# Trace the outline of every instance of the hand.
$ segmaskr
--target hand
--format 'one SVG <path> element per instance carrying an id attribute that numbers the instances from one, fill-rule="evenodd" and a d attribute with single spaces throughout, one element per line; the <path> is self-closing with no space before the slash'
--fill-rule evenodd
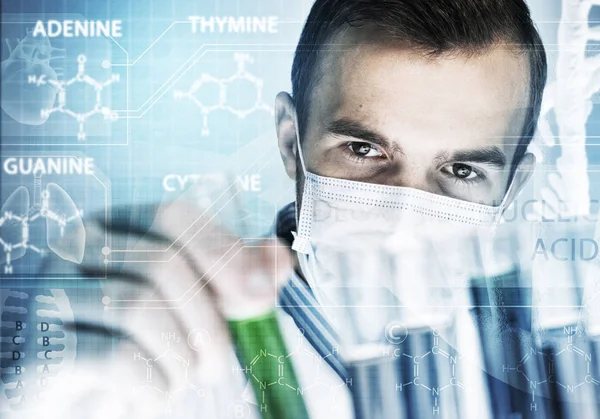
<path id="1" fill-rule="evenodd" d="M 176 408 L 175 397 L 186 393 L 200 396 L 200 390 L 219 389 L 230 393 L 218 398 L 226 405 L 211 407 L 225 417 L 229 405 L 242 389 L 231 383 L 242 376 L 231 374 L 236 361 L 228 331 L 227 320 L 252 317 L 271 311 L 276 303 L 278 288 L 287 279 L 292 265 L 289 250 L 276 239 L 247 240 L 239 237 L 224 228 L 216 219 L 227 209 L 232 217 L 230 195 L 214 200 L 210 209 L 199 208 L 190 197 L 194 191 L 189 191 L 178 200 L 159 206 L 150 229 L 119 224 L 109 225 L 98 219 L 88 231 L 88 242 L 102 243 L 91 252 L 103 252 L 107 261 L 86 257 L 80 271 L 89 275 L 107 269 L 107 279 L 102 281 L 106 317 L 102 327 L 105 332 L 122 338 L 115 356 L 109 361 L 121 371 L 137 369 L 137 388 L 143 388 L 137 395 L 164 400 L 165 410 Z M 147 377 L 148 363 L 141 358 L 152 361 L 151 384 Z M 111 239 L 110 251 L 103 245 L 106 232 Z M 169 367 L 169 362 L 187 366 L 185 370 Z M 196 406 L 194 412 L 207 414 Z M 146 403 L 143 397 L 138 402 Z M 128 374 L 135 380 L 135 374 Z"/>

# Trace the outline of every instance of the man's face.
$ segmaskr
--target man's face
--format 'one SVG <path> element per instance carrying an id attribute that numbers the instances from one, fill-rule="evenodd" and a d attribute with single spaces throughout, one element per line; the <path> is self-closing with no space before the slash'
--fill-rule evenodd
<path id="1" fill-rule="evenodd" d="M 516 148 L 521 136 L 529 102 L 529 77 L 527 57 L 501 46 L 473 56 L 458 54 L 427 57 L 400 47 L 363 43 L 343 51 L 326 53 L 310 102 L 310 115 L 303 133 L 302 149 L 308 171 L 324 176 L 373 183 L 415 188 L 433 193 L 490 205 L 498 205 L 505 193 Z"/>

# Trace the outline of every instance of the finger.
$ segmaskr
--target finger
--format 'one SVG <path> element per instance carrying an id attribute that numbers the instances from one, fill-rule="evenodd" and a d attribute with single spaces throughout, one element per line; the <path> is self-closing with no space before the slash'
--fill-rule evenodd
<path id="1" fill-rule="evenodd" d="M 110 299 L 106 307 L 106 322 L 111 325 L 125 323 L 127 333 L 142 337 L 142 341 L 151 341 L 161 336 L 161 330 L 176 333 L 184 339 L 188 333 L 206 322 L 205 308 L 215 306 L 216 302 L 211 289 L 191 267 L 189 262 L 179 255 L 167 262 L 129 263 L 125 260 L 122 268 L 114 271 L 108 271 L 108 279 L 103 281 L 104 292 Z M 199 362 L 203 355 L 188 348 L 184 348 L 187 357 Z M 161 243 L 142 241 L 144 249 L 151 250 L 152 245 Z M 140 321 L 144 326 L 139 325 Z"/>
<path id="2" fill-rule="evenodd" d="M 161 301 L 143 301 L 156 310 L 163 310 L 167 307 L 187 314 L 181 318 L 186 319 L 202 318 L 194 313 L 194 305 L 189 300 L 202 291 L 212 289 L 214 285 L 204 286 L 212 282 L 221 286 L 219 296 L 221 301 L 230 298 L 221 307 L 235 307 L 235 313 L 228 313 L 232 316 L 246 315 L 274 306 L 276 301 L 276 292 L 256 292 L 256 277 L 273 281 L 274 286 L 263 288 L 269 291 L 276 290 L 278 284 L 285 275 L 279 272 L 288 272 L 291 259 L 287 250 L 276 243 L 261 242 L 257 245 L 251 244 L 247 245 L 219 225 L 214 214 L 202 212 L 187 202 L 180 201 L 161 207 L 150 231 L 152 237 L 167 238 L 164 248 L 152 248 L 157 246 L 157 240 L 141 240 L 126 256 L 123 261 L 124 271 L 137 273 L 136 277 L 147 277 L 165 298 Z M 195 263 L 190 263 L 182 259 L 182 254 L 192 254 Z M 177 277 L 177 281 L 171 281 L 165 286 L 164 278 Z M 142 339 L 151 341 L 151 337 L 142 334 Z M 215 306 L 215 301 L 208 301 L 205 305 Z M 169 312 L 170 317 L 176 318 L 177 312 Z M 193 326 L 187 325 L 186 330 Z M 244 305 L 248 301 L 252 303 Z"/>
<path id="3" fill-rule="evenodd" d="M 291 269 L 291 258 L 287 250 L 274 239 L 266 239 L 257 243 L 253 240 L 240 239 L 219 223 L 217 217 L 220 211 L 233 204 L 231 198 L 224 194 L 214 201 L 212 209 L 203 210 L 194 207 L 184 200 L 179 200 L 161 210 L 152 228 L 160 234 L 171 237 L 174 243 L 178 244 L 182 251 L 187 250 L 194 262 L 195 270 L 204 274 L 206 280 L 219 296 L 225 310 L 230 313 L 230 309 L 239 308 L 240 313 L 246 311 L 250 313 L 259 306 L 259 302 L 266 302 L 263 294 L 249 287 L 249 283 L 256 283 L 258 278 L 266 278 L 262 282 L 271 282 L 271 286 L 265 287 L 265 293 L 272 296 L 278 285 L 278 280 Z M 246 293 L 246 298 L 240 298 L 235 295 L 239 289 Z M 249 305 L 244 305 L 245 302 L 257 304 Z M 276 301 L 272 297 L 270 303 Z"/>
<path id="4" fill-rule="evenodd" d="M 267 238 L 255 243 L 245 243 L 241 252 L 231 259 L 231 263 L 246 268 L 235 275 L 225 269 L 217 271 L 208 278 L 217 297 L 222 311 L 227 319 L 251 318 L 266 313 L 276 305 L 280 288 L 288 279 L 293 267 L 293 261 L 290 249 L 277 238 Z"/>
<path id="5" fill-rule="evenodd" d="M 171 310 L 167 309 L 137 308 L 128 312 L 127 321 L 123 326 L 129 338 L 118 350 L 117 359 L 127 360 L 138 359 L 152 360 L 152 365 L 157 368 L 154 374 L 153 381 L 172 391 L 184 387 L 189 383 L 194 383 L 200 380 L 205 383 L 219 381 L 220 377 L 226 376 L 232 363 L 233 353 L 227 327 L 215 306 L 205 294 L 199 294 L 193 298 L 192 303 L 196 306 L 194 324 L 186 333 L 180 333 L 176 328 L 176 309 Z M 202 340 L 197 342 L 195 333 L 200 333 Z M 172 363 L 178 364 L 177 368 L 166 367 Z M 157 362 L 165 358 L 165 362 Z M 185 371 L 181 371 L 185 365 Z"/>
<path id="6" fill-rule="evenodd" d="M 148 277 L 145 272 L 145 267 L 141 264 L 136 265 L 141 269 L 131 269 L 135 264 L 124 263 L 130 249 L 134 249 L 138 246 L 145 249 L 156 249 L 164 246 L 159 240 L 144 240 L 131 234 L 121 234 L 112 230 L 108 230 L 99 222 L 90 222 L 87 227 L 86 256 L 78 267 L 80 272 L 86 277 L 99 279 L 105 296 L 113 301 L 148 297 L 154 292 Z M 111 251 L 106 251 L 107 243 Z"/>
<path id="7" fill-rule="evenodd" d="M 211 345 L 200 348 L 193 347 L 187 344 L 180 345 L 178 354 L 190 364 L 190 375 L 201 376 L 207 380 L 214 379 L 225 370 L 230 363 L 225 354 L 231 353 L 227 325 L 217 309 L 214 297 L 209 287 L 205 287 L 201 277 L 197 277 L 189 263 L 181 257 L 175 257 L 167 263 L 148 263 L 128 265 L 126 259 L 120 272 L 106 281 L 109 285 L 104 289 L 119 290 L 119 295 L 132 294 L 134 298 L 111 301 L 106 307 L 108 324 L 119 324 L 131 343 L 125 348 L 134 347 L 148 359 L 153 359 L 161 355 L 157 351 L 164 347 L 163 336 L 177 336 L 177 341 L 186 342 L 193 331 L 199 329 L 210 337 Z M 185 383 L 174 372 L 157 370 L 167 388 L 178 388 Z M 133 287 L 122 279 L 124 273 L 136 278 L 137 284 Z M 143 242 L 144 248 L 149 250 L 152 243 Z M 122 355 L 126 358 L 131 356 L 131 350 Z M 119 289 L 124 287 L 130 288 L 125 292 Z"/>
<path id="8" fill-rule="evenodd" d="M 131 319 L 141 310 L 152 319 L 157 313 L 170 317 L 171 324 L 165 329 L 185 337 L 192 330 L 197 327 L 193 320 L 202 318 L 191 298 L 200 291 L 209 294 L 214 301 L 209 286 L 202 291 L 203 283 L 201 274 L 194 271 L 190 262 L 182 257 L 183 253 L 165 261 L 137 263 L 125 253 L 120 263 L 99 264 L 97 260 L 92 263 L 85 263 L 80 266 L 81 273 L 97 276 L 99 271 L 106 277 L 101 281 L 105 297 L 105 324 L 109 329 L 135 336 L 139 340 Z M 151 255 L 168 247 L 166 239 L 150 233 L 136 243 L 134 248 L 128 250 L 137 251 L 141 255 Z M 114 234 L 111 230 L 112 243 L 118 243 L 125 249 L 128 245 L 125 239 L 132 235 Z M 186 356 L 199 362 L 201 353 L 187 349 Z M 91 230 L 89 236 L 92 241 L 95 234 L 99 239 L 104 234 L 99 227 Z M 160 335 L 158 330 L 145 328 L 153 332 L 155 337 Z M 146 336 L 141 340 L 152 341 L 153 336 Z M 168 255 L 174 256 L 173 250 L 169 250 Z M 121 325 L 129 325 L 124 331 Z M 216 304 L 209 301 L 202 304 Z M 128 242 L 135 242 L 137 237 Z M 148 256 L 149 261 L 153 256 Z"/>
<path id="9" fill-rule="evenodd" d="M 92 247 L 91 243 L 101 243 L 94 245 L 96 253 L 104 241 L 103 237 L 109 234 L 112 248 L 104 252 L 104 259 L 91 258 L 83 262 L 79 270 L 87 274 L 91 274 L 105 272 L 109 279 L 105 284 L 105 292 L 112 287 L 114 288 L 109 295 L 114 303 L 120 298 L 134 297 L 132 290 L 138 293 L 143 291 L 130 286 L 134 284 L 143 285 L 146 289 L 145 294 L 139 294 L 137 299 L 142 300 L 157 290 L 162 291 L 162 276 L 171 277 L 173 273 L 167 272 L 163 274 L 160 266 L 173 266 L 174 270 L 182 274 L 175 285 L 179 285 L 186 279 L 185 291 L 202 276 L 201 272 L 194 269 L 194 263 L 188 253 L 188 249 L 182 249 L 176 246 L 166 237 L 151 231 L 144 235 L 143 229 L 135 227 L 121 226 L 121 230 L 113 229 L 105 231 L 104 225 L 100 223 L 95 223 L 90 225 L 88 233 L 88 249 Z M 168 294 L 165 298 L 171 300 L 180 300 L 181 294 L 171 281 L 170 287 L 164 289 Z M 124 291 L 126 295 L 119 295 L 119 291 Z"/>

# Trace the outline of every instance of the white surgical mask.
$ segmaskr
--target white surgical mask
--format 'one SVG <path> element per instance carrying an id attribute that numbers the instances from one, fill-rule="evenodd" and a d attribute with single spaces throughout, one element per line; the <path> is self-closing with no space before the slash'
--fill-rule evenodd
<path id="1" fill-rule="evenodd" d="M 335 320 L 336 307 L 345 302 L 339 290 L 348 285 L 335 265 L 341 249 L 378 249 L 395 238 L 408 237 L 411 233 L 425 230 L 434 231 L 455 227 L 491 230 L 497 225 L 505 208 L 507 193 L 500 206 L 494 207 L 451 198 L 411 188 L 373 184 L 320 176 L 307 171 L 297 129 L 296 136 L 299 158 L 305 178 L 301 209 L 296 208 L 297 226 L 292 247 L 297 253 L 301 270 L 323 310 L 334 327 L 339 327 L 339 319 Z M 372 269 L 376 269 L 378 263 L 364 253 Z M 456 242 L 448 245 L 455 246 Z"/>

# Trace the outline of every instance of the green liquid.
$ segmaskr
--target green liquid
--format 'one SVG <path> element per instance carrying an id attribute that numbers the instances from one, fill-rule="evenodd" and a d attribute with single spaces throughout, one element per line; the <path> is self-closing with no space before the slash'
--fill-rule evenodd
<path id="1" fill-rule="evenodd" d="M 253 387 L 256 397 L 259 411 L 263 419 L 307 419 L 308 415 L 302 394 L 302 389 L 297 382 L 292 363 L 287 351 L 280 331 L 275 312 L 272 312 L 264 316 L 256 318 L 238 321 L 228 321 L 230 332 L 233 340 L 236 344 L 237 352 L 240 363 Z"/>

